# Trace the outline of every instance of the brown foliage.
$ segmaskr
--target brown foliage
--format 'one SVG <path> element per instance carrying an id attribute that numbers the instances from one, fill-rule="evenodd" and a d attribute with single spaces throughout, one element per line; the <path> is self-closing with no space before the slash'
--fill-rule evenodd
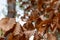
<path id="1" fill-rule="evenodd" d="M 60 13 L 58 9 L 59 9 L 59 5 L 58 4 L 60 4 L 58 3 L 59 1 L 58 0 L 50 0 L 48 1 L 48 0 L 30 0 L 31 1 L 31 4 L 29 4 L 29 6 L 24 11 L 30 10 L 31 8 L 32 12 L 31 12 L 31 15 L 28 15 L 28 14 L 24 14 L 24 16 L 22 17 L 22 19 L 26 19 L 25 17 L 28 16 L 29 18 L 27 19 L 26 23 L 22 26 L 18 23 L 15 20 L 15 18 L 3 18 L 2 20 L 0 20 L 0 29 L 2 29 L 6 36 L 5 37 L 7 37 L 8 40 L 29 40 L 30 37 L 31 37 L 31 35 L 34 35 L 34 40 L 41 40 L 44 39 L 44 40 L 48 39 L 48 40 L 57 40 L 56 33 L 58 29 L 58 32 L 60 32 Z M 40 16 L 43 15 L 44 18 L 47 18 L 46 20 L 42 20 Z M 28 2 L 26 3 L 25 1 L 22 5 L 27 4 Z M 35 22 L 35 28 L 32 23 Z M 37 32 L 34 31 L 35 29 L 37 29 Z M 38 7 L 34 8 L 35 5 Z M 48 15 L 48 19 L 46 15 Z M 57 13 L 56 10 L 58 10 Z M 35 3 L 37 3 L 35 4 Z M 42 12 L 40 13 L 40 12 Z M 40 14 L 42 14 L 40 15 Z M 45 35 L 45 34 L 47 34 Z M 46 37 L 46 36 L 48 36 Z M 21 1 L 21 0 L 20 0 Z M 44 36 L 45 36 L 45 37 Z M 2 40 L 2 39 L 1 39 Z"/>

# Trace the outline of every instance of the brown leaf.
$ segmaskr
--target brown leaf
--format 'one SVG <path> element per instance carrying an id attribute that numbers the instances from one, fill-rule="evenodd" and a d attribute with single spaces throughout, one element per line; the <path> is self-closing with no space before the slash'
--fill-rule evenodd
<path id="1" fill-rule="evenodd" d="M 2 18 L 4 19 L 0 20 L 0 28 L 5 32 L 6 32 L 13 28 L 15 23 L 15 18 Z"/>
<path id="2" fill-rule="evenodd" d="M 57 40 L 57 38 L 55 34 L 50 33 L 46 34 L 48 35 L 48 40 Z"/>
<path id="3" fill-rule="evenodd" d="M 10 32 L 6 38 L 6 40 L 13 40 L 13 34 L 11 33 Z"/>
<path id="4" fill-rule="evenodd" d="M 21 25 L 18 23 L 16 23 L 16 26 L 13 32 L 15 37 L 15 35 L 19 35 L 22 36 L 23 32 L 21 28 Z"/>
<path id="5" fill-rule="evenodd" d="M 29 21 L 22 26 L 28 30 L 34 30 L 35 29 L 31 21 Z"/>

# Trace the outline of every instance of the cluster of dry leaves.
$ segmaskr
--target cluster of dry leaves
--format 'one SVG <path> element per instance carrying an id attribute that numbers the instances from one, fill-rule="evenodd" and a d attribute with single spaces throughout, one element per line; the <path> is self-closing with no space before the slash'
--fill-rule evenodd
<path id="1" fill-rule="evenodd" d="M 30 15 L 26 13 L 24 14 L 24 16 L 20 18 L 24 21 L 24 19 L 27 19 L 26 23 L 22 26 L 18 22 L 15 21 L 15 18 L 4 18 L 2 20 L 0 20 L 0 29 L 2 29 L 0 31 L 2 30 L 3 32 L 2 33 L 3 33 L 3 35 L 2 34 L 0 35 L 0 40 L 29 40 L 30 37 L 31 37 L 31 35 L 34 35 L 34 39 L 33 40 L 58 40 L 57 34 L 56 33 L 60 32 L 60 0 L 30 0 L 32 4 L 26 8 L 25 10 L 32 10 L 31 14 Z M 23 4 L 27 4 L 24 1 Z M 37 3 L 35 4 L 35 2 Z M 33 8 L 36 7 L 36 8 Z M 28 17 L 28 18 L 25 18 Z M 35 23 L 33 24 L 33 23 Z M 35 6 L 36 5 L 36 6 Z M 36 29 L 36 30 L 35 29 Z"/>

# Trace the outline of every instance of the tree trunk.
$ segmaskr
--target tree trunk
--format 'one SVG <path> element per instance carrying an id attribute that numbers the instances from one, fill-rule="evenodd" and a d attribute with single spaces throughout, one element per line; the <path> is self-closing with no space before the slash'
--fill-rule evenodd
<path id="1" fill-rule="evenodd" d="M 16 0 L 7 0 L 8 6 L 8 13 L 7 17 L 14 18 L 16 14 L 16 8 L 15 10 L 16 4 Z"/>

